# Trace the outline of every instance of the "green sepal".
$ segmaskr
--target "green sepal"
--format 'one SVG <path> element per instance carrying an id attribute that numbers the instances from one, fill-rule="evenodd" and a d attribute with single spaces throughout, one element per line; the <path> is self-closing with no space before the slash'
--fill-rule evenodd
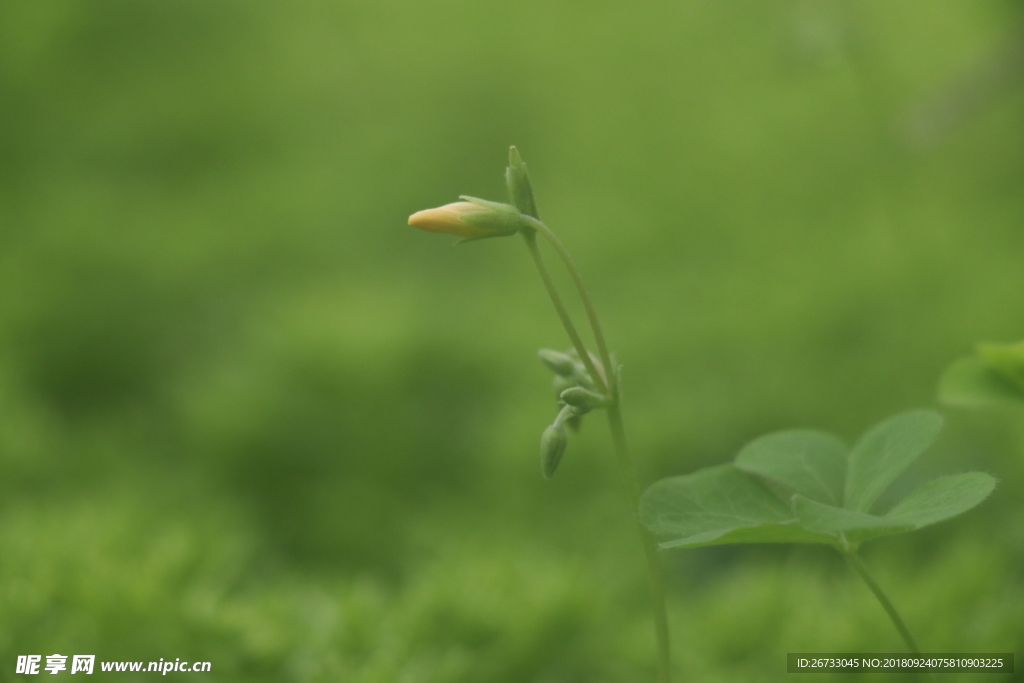
<path id="1" fill-rule="evenodd" d="M 477 205 L 485 209 L 489 209 L 493 211 L 508 214 L 514 216 L 520 213 L 516 207 L 510 204 L 491 201 L 467 195 L 460 195 L 459 198 L 464 201 Z"/>
<path id="2" fill-rule="evenodd" d="M 486 234 L 464 238 L 457 244 L 495 237 L 499 237 L 513 235 L 520 231 L 525 225 L 522 214 L 513 206 L 463 195 L 459 198 L 481 207 L 481 211 L 473 211 L 464 213 L 459 216 L 460 221 L 486 232 Z"/>

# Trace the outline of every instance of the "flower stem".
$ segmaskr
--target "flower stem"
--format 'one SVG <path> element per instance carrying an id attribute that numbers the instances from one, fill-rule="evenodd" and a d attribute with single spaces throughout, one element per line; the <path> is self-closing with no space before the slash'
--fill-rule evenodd
<path id="1" fill-rule="evenodd" d="M 855 571 L 859 574 L 881 604 L 913 654 L 920 654 L 920 649 L 910 631 L 892 603 L 881 588 L 868 572 L 866 567 L 857 555 L 855 549 L 847 548 L 841 551 Z"/>
<path id="2" fill-rule="evenodd" d="M 659 683 L 671 683 L 670 641 L 664 587 L 658 562 L 656 546 L 653 539 L 639 518 L 638 511 L 640 488 L 622 420 L 620 396 L 616 380 L 617 368 L 613 367 L 610 354 L 603 336 L 594 306 L 577 267 L 566 249 L 550 229 L 539 221 L 529 218 L 529 225 L 546 237 L 558 253 L 571 276 L 583 302 L 606 375 L 597 373 L 589 354 L 582 342 L 540 253 L 534 231 L 523 231 L 524 238 L 555 308 L 578 354 L 594 380 L 609 397 L 607 416 L 617 461 L 631 516 L 643 547 L 651 594 L 659 664 Z"/>
<path id="3" fill-rule="evenodd" d="M 620 408 L 617 389 L 613 401 L 606 411 L 622 479 L 626 489 L 631 515 L 639 535 L 644 551 L 651 595 L 659 661 L 659 679 L 661 683 L 671 683 L 670 639 L 664 588 L 661 572 L 658 563 L 656 545 L 649 531 L 643 525 L 638 514 L 640 491 L 633 461 L 629 450 Z"/>
<path id="4" fill-rule="evenodd" d="M 602 392 L 608 392 L 608 387 L 604 380 L 604 373 L 599 373 L 568 312 L 539 250 L 534 233 L 524 231 L 522 234 L 525 241 L 558 315 L 577 353 L 594 382 L 601 388 Z"/>
<path id="5" fill-rule="evenodd" d="M 608 387 L 610 394 L 615 394 L 616 370 L 613 366 L 610 355 L 593 302 L 572 257 L 553 231 L 540 221 L 530 217 L 525 217 L 526 222 L 536 230 L 543 234 L 555 249 L 569 273 L 576 287 L 583 305 L 597 345 L 601 361 L 607 374 Z"/>

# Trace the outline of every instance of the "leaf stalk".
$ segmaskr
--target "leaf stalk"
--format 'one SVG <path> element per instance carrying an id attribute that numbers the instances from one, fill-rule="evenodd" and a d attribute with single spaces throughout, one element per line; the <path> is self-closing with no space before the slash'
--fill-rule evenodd
<path id="1" fill-rule="evenodd" d="M 864 581 L 882 606 L 898 631 L 913 654 L 922 654 L 914 637 L 891 601 L 879 585 L 870 574 L 862 561 L 856 553 L 856 548 L 848 547 L 840 550 L 848 562 Z"/>

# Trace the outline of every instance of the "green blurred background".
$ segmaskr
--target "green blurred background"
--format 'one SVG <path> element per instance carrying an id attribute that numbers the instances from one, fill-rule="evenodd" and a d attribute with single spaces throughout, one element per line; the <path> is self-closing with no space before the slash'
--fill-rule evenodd
<path id="1" fill-rule="evenodd" d="M 624 369 L 626 421 L 644 482 L 729 460 L 746 441 L 769 430 L 802 426 L 833 430 L 850 440 L 892 412 L 932 404 L 940 370 L 979 340 L 1012 341 L 1024 336 L 1024 71 L 1018 55 L 1024 7 L 1006 0 L 760 0 L 667 2 L 408 0 L 317 2 L 0 0 L 0 667 L 13 676 L 16 654 L 93 653 L 101 660 L 207 659 L 213 673 L 169 676 L 192 680 L 387 683 L 632 683 L 653 679 L 654 648 L 643 571 L 601 419 L 588 419 L 552 482 L 540 478 L 536 441 L 556 411 L 536 348 L 569 346 L 519 240 L 492 240 L 460 247 L 405 225 L 408 214 L 467 194 L 502 200 L 507 145 L 517 144 L 530 166 L 541 214 L 577 256 Z M 1024 412 L 948 412 L 943 438 L 900 485 L 971 468 L 992 472 L 1002 483 L 985 505 L 948 524 L 868 546 L 866 556 L 928 652 L 1024 651 Z M 901 651 L 899 637 L 865 587 L 825 548 L 751 546 L 665 554 L 676 664 L 685 681 L 774 681 L 784 678 L 787 651 Z"/>

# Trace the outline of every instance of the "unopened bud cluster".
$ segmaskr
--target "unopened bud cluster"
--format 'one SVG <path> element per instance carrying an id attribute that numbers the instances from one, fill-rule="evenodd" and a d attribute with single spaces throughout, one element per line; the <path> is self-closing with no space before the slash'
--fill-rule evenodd
<path id="1" fill-rule="evenodd" d="M 575 350 L 564 352 L 541 348 L 538 352 L 539 359 L 554 375 L 552 386 L 560 410 L 554 421 L 543 433 L 540 450 L 542 470 L 545 478 L 553 477 L 567 445 L 567 435 L 563 425 L 567 425 L 574 431 L 578 431 L 582 416 L 595 409 L 608 407 L 609 398 L 600 392 Z M 596 358 L 591 357 L 599 372 L 603 371 Z"/>
<path id="2" fill-rule="evenodd" d="M 509 163 L 505 176 L 510 203 L 500 203 L 463 195 L 461 201 L 414 213 L 407 222 L 412 226 L 425 231 L 452 234 L 462 238 L 461 242 L 521 234 L 530 240 L 540 225 L 536 202 L 526 166 L 516 148 L 512 147 L 509 152 Z M 553 476 L 566 449 L 568 437 L 565 427 L 578 432 L 583 415 L 596 409 L 608 407 L 610 400 L 605 393 L 613 384 L 609 383 L 605 368 L 592 353 L 583 363 L 575 350 L 562 352 L 543 348 L 538 354 L 540 359 L 553 373 L 553 387 L 559 410 L 554 422 L 544 430 L 540 444 L 542 471 L 546 479 Z M 600 375 L 595 381 L 588 371 L 588 367 Z"/>

